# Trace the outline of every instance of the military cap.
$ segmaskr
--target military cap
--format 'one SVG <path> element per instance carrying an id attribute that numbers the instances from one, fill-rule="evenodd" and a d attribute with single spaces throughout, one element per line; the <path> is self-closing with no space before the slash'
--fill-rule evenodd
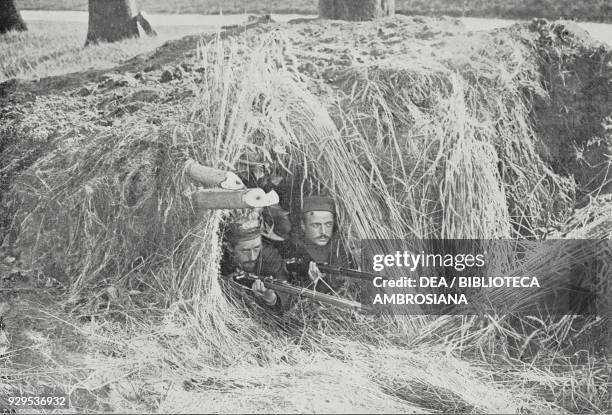
<path id="1" fill-rule="evenodd" d="M 261 236 L 261 229 L 260 224 L 258 220 L 252 220 L 245 222 L 234 222 L 227 225 L 225 232 L 225 237 L 228 242 L 234 243 L 251 240 L 257 237 Z"/>
<path id="2" fill-rule="evenodd" d="M 314 211 L 327 211 L 335 214 L 335 204 L 333 199 L 328 197 L 322 196 L 311 196 L 303 199 L 303 205 L 302 212 L 304 213 Z"/>

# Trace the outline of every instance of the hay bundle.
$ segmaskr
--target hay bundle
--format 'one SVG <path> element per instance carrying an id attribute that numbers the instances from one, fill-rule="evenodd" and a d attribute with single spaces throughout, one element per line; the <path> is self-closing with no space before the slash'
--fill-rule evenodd
<path id="1" fill-rule="evenodd" d="M 16 221 L 20 226 L 20 245 L 28 247 L 33 265 L 44 264 L 47 270 L 64 272 L 75 293 L 98 283 L 126 284 L 137 269 L 168 274 L 174 297 L 192 298 L 217 287 L 214 277 L 219 251 L 210 241 L 214 241 L 221 215 L 211 214 L 198 219 L 186 195 L 192 186 L 183 179 L 183 164 L 189 157 L 211 167 L 226 168 L 255 164 L 268 166 L 267 173 L 286 175 L 301 194 L 324 189 L 338 199 L 341 226 L 345 236 L 379 240 L 411 237 L 494 238 L 533 233 L 535 228 L 563 216 L 573 193 L 572 182 L 549 169 L 536 150 L 537 141 L 530 114 L 533 98 L 546 99 L 529 44 L 521 43 L 519 30 L 510 41 L 503 44 L 494 36 L 469 54 L 438 59 L 413 61 L 386 60 L 376 67 L 342 70 L 335 74 L 340 94 L 314 97 L 309 80 L 300 74 L 297 57 L 291 54 L 291 45 L 277 32 L 259 38 L 256 49 L 241 43 L 219 41 L 200 47 L 198 57 L 204 67 L 199 92 L 176 126 L 162 129 L 143 124 L 137 117 L 129 118 L 121 128 L 112 128 L 89 138 L 82 135 L 61 138 L 55 150 L 36 161 L 14 184 L 11 195 L 18 203 Z"/>
<path id="2" fill-rule="evenodd" d="M 18 244 L 27 249 L 31 263 L 49 273 L 63 272 L 75 298 L 113 286 L 127 289 L 135 282 L 154 288 L 157 305 L 173 304 L 167 318 L 176 318 L 185 336 L 173 345 L 179 366 L 187 367 L 194 362 L 184 357 L 187 349 L 206 362 L 230 364 L 239 356 L 253 363 L 300 359 L 277 350 L 291 349 L 315 351 L 345 360 L 350 357 L 343 347 L 354 341 L 356 364 L 365 362 L 365 373 L 376 367 L 385 356 L 366 357 L 372 347 L 406 346 L 425 347 L 442 343 L 447 349 L 490 364 L 483 350 L 516 369 L 523 363 L 508 363 L 506 356 L 535 340 L 526 329 L 519 329 L 492 316 L 488 327 L 476 329 L 474 320 L 455 317 L 370 320 L 327 309 L 315 318 L 285 324 L 271 317 L 263 327 L 233 306 L 222 292 L 217 277 L 220 254 L 219 231 L 226 212 L 195 213 L 189 195 L 194 185 L 183 177 L 184 162 L 190 157 L 207 166 L 226 169 L 254 166 L 271 175 L 285 176 L 297 194 L 325 190 L 337 198 L 342 236 L 381 240 L 407 237 L 488 238 L 535 235 L 535 228 L 564 219 L 576 191 L 572 179 L 552 170 L 542 157 L 532 113 L 534 100 L 547 101 L 529 34 L 516 30 L 505 44 L 494 36 L 466 55 L 428 60 L 385 61 L 376 66 L 333 71 L 335 86 L 321 85 L 304 76 L 290 42 L 275 32 L 246 41 L 220 40 L 199 47 L 197 61 L 203 66 L 195 97 L 165 114 L 172 123 L 163 127 L 147 123 L 137 115 L 123 119 L 123 125 L 89 131 L 76 130 L 54 140 L 50 152 L 41 156 L 15 180 L 7 197 L 16 213 L 13 223 L 20 234 Z M 398 364 L 411 353 L 394 351 L 397 372 L 421 369 L 410 376 L 388 371 L 374 376 L 383 389 L 397 388 L 395 396 L 421 407 L 426 403 L 409 399 L 413 387 L 424 384 L 447 398 L 457 396 L 464 410 L 515 410 L 520 407 L 506 392 L 492 391 L 496 403 L 482 404 L 485 387 L 478 383 L 478 397 L 427 372 L 421 360 Z M 556 270 L 568 263 L 556 263 L 546 262 L 529 263 L 505 270 L 510 274 L 549 268 L 552 285 Z M 566 319 L 545 333 L 550 343 L 566 339 L 574 321 Z M 509 312 L 516 311 L 534 298 L 514 297 Z M 587 234 L 601 236 L 601 215 Z M 405 337 L 419 328 L 421 336 Z M 534 399 L 539 409 L 547 405 Z M 260 174 L 245 170 L 247 176 Z"/>
<path id="3" fill-rule="evenodd" d="M 412 235 L 419 237 L 468 238 L 491 238 L 532 234 L 535 228 L 551 221 L 560 221 L 571 204 L 574 191 L 572 181 L 553 172 L 541 158 L 536 148 L 538 140 L 531 114 L 534 99 L 546 99 L 547 95 L 540 85 L 540 74 L 529 47 L 521 45 L 519 36 L 503 43 L 495 38 L 488 38 L 476 49 L 432 60 L 422 57 L 400 60 L 391 58 L 372 68 L 343 70 L 336 75 L 345 94 L 341 104 L 352 120 L 357 133 L 369 139 L 377 161 L 398 201 L 404 206 L 405 218 L 411 225 Z M 453 43 L 460 51 L 464 47 Z"/>

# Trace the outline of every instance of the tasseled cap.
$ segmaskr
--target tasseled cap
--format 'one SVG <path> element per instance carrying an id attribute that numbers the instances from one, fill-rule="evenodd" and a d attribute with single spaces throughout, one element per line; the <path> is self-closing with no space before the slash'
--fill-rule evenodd
<path id="1" fill-rule="evenodd" d="M 333 199 L 328 197 L 322 196 L 311 196 L 303 199 L 303 205 L 302 212 L 304 213 L 314 211 L 327 211 L 335 214 L 335 204 Z"/>
<path id="2" fill-rule="evenodd" d="M 249 241 L 261 236 L 261 227 L 258 219 L 245 222 L 234 222 L 227 225 L 225 231 L 225 238 L 228 242 L 235 243 L 243 241 Z"/>

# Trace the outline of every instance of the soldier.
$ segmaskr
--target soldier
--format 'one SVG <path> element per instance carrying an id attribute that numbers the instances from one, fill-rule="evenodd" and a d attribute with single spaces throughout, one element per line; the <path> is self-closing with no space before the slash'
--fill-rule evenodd
<path id="1" fill-rule="evenodd" d="M 245 274 L 261 277 L 271 277 L 281 281 L 287 281 L 287 271 L 283 260 L 276 250 L 262 241 L 260 226 L 258 220 L 247 224 L 234 223 L 229 226 L 225 236 L 227 243 L 221 263 L 221 273 L 224 278 L 231 278 L 236 282 L 251 289 L 257 298 L 261 299 L 266 305 L 281 309 L 282 298 L 276 292 L 265 287 L 262 280 L 250 278 Z"/>
<path id="2" fill-rule="evenodd" d="M 320 196 L 312 196 L 304 199 L 300 220 L 300 233 L 292 235 L 291 241 L 284 255 L 286 259 L 288 268 L 291 268 L 293 279 L 298 283 L 304 284 L 312 281 L 323 293 L 338 289 L 342 282 L 335 279 L 329 279 L 317 269 L 316 263 L 322 263 L 334 266 L 350 268 L 352 264 L 341 240 L 335 237 L 336 219 L 335 204 L 332 198 Z M 316 285 L 321 279 L 325 283 Z"/>

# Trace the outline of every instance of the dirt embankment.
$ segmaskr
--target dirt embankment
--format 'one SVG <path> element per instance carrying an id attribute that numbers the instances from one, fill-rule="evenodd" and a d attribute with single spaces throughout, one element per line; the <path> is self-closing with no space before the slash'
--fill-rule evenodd
<path id="1" fill-rule="evenodd" d="M 538 21 L 492 32 L 467 32 L 457 20 L 399 16 L 377 23 L 351 23 L 302 19 L 286 24 L 255 23 L 221 32 L 220 38 L 233 37 L 244 45 L 236 52 L 242 55 L 259 44 L 264 34 L 271 34 L 283 43 L 283 60 L 302 76 L 309 90 L 325 105 L 340 106 L 341 112 L 357 119 L 361 110 L 378 112 L 370 124 L 364 122 L 358 133 L 382 143 L 398 140 L 428 149 L 431 142 L 457 128 L 457 134 L 472 134 L 476 140 L 491 141 L 502 159 L 490 174 L 501 175 L 506 196 L 490 193 L 490 200 L 508 199 L 509 215 L 520 218 L 514 226 L 529 228 L 556 226 L 576 207 L 611 189 L 609 159 L 611 153 L 610 120 L 612 113 L 612 52 L 572 24 Z M 169 42 L 150 54 L 138 56 L 111 71 L 92 70 L 29 82 L 11 80 L 0 85 L 0 155 L 1 223 L 4 235 L 14 241 L 20 231 L 20 221 L 40 204 L 39 195 L 56 180 L 54 194 L 77 183 L 76 173 L 63 177 L 29 167 L 43 157 L 59 152 L 57 169 L 67 169 L 83 157 L 83 147 L 88 145 L 89 137 L 104 135 L 115 138 L 138 131 L 151 138 L 138 140 L 140 165 L 135 171 L 129 154 L 109 167 L 122 189 L 121 205 L 134 206 L 135 223 L 145 225 L 168 179 L 161 176 L 165 144 L 155 140 L 182 123 L 189 129 L 188 110 L 196 104 L 207 65 L 196 48 L 215 38 L 216 34 Z M 50 273 L 68 278 L 80 268 L 59 248 L 30 257 Z M 425 162 L 399 149 L 388 163 L 408 163 L 415 172 L 424 172 L 433 167 Z M 453 100 L 453 94 L 461 94 L 468 111 L 455 117 L 444 113 L 444 102 Z M 438 232 L 436 207 L 422 205 L 421 209 L 434 232 Z M 423 191 L 435 199 L 440 191 L 440 181 L 433 176 Z M 143 245 L 134 252 L 134 257 L 113 266 L 116 273 L 141 255 L 151 255 Z M 103 156 L 113 149 L 110 140 L 86 152 Z M 480 214 L 504 215 L 505 205 Z M 477 230 L 502 235 L 507 230 L 503 224 L 492 230 Z M 85 161 L 87 172 L 100 165 L 96 160 Z M 46 226 L 51 228 L 64 221 L 46 218 Z M 137 238 L 126 246 L 140 246 L 138 233 L 127 238 Z M 29 189 L 42 188 L 34 192 L 14 188 L 16 182 Z M 390 178 L 393 191 L 406 191 Z M 457 228 L 452 221 L 462 221 L 461 214 L 444 226 Z M 61 239 L 72 246 L 72 238 L 66 234 Z M 150 202 L 136 203 L 143 193 Z M 152 239 L 162 237 L 158 230 L 153 230 Z M 494 192 L 493 184 L 482 191 Z M 40 247 L 40 236 L 35 236 L 36 246 Z M 374 90 L 376 99 L 365 96 Z M 467 197 L 456 205 L 470 203 Z"/>
<path id="2" fill-rule="evenodd" d="M 500 46 L 518 41 L 531 50 L 524 56 L 538 65 L 541 91 L 525 89 L 525 98 L 532 106 L 532 119 L 538 134 L 538 153 L 557 174 L 577 180 L 578 198 L 594 191 L 608 193 L 611 185 L 607 179 L 606 156 L 610 154 L 609 117 L 612 113 L 610 49 L 592 42 L 584 31 L 569 23 L 534 22 L 528 27 L 517 26 L 490 34 L 466 32 L 457 20 L 399 16 L 379 24 L 312 21 L 295 21 L 291 24 L 250 24 L 244 41 L 255 46 L 261 33 L 279 30 L 292 47 L 290 60 L 297 57 L 296 67 L 309 81 L 313 91 L 323 97 L 349 85 L 345 81 L 357 73 L 381 74 L 397 71 L 399 77 L 410 66 L 415 74 L 425 71 L 445 77 L 450 66 L 459 70 L 484 47 Z M 215 38 L 212 34 L 201 39 L 195 36 L 168 43 L 152 53 L 139 56 L 110 71 L 93 70 L 27 82 L 11 80 L 0 85 L 0 99 L 2 103 L 0 139 L 0 188 L 6 193 L 16 176 L 42 155 L 46 154 L 60 142 L 59 138 L 70 134 L 85 135 L 119 125 L 126 116 L 140 117 L 152 126 L 163 127 L 165 119 L 176 118 L 175 103 L 185 104 L 194 97 L 203 67 L 196 54 L 197 43 Z M 223 32 L 220 36 L 241 36 L 246 28 L 240 27 Z M 477 83 L 483 74 L 474 74 Z M 426 100 L 415 105 L 427 105 Z"/>
<path id="3" fill-rule="evenodd" d="M 340 359 L 356 359 L 342 343 L 349 332 L 368 377 L 399 400 L 433 410 L 499 412 L 565 407 L 581 412 L 600 409 L 608 400 L 587 382 L 579 384 L 580 370 L 553 379 L 560 398 L 552 403 L 547 382 L 527 390 L 514 374 L 526 364 L 504 367 L 488 377 L 466 364 L 478 394 L 461 385 L 464 372 L 452 371 L 459 381 L 447 382 L 449 371 L 441 366 L 439 377 L 425 371 L 432 364 L 407 361 L 399 350 L 396 362 L 408 362 L 395 377 L 394 365 L 373 371 L 386 357 L 371 358 L 372 350 L 388 350 L 392 331 L 373 336 L 370 325 L 359 333 L 360 321 L 338 318 L 338 311 L 315 320 L 328 328 L 306 326 L 310 338 L 286 334 L 280 341 L 266 331 L 264 339 L 243 330 L 244 316 L 234 320 L 215 290 L 201 296 L 204 277 L 214 287 L 213 263 L 218 259 L 218 216 L 204 216 L 210 221 L 197 221 L 180 182 L 182 157 L 200 155 L 228 168 L 244 152 L 254 153 L 262 167 L 279 144 L 310 160 L 310 184 L 335 190 L 344 222 L 367 237 L 389 237 L 397 229 L 423 237 L 506 237 L 562 224 L 585 195 L 609 192 L 607 162 L 612 144 L 606 117 L 610 117 L 611 51 L 594 43 L 570 26 L 539 21 L 490 33 L 468 33 L 455 20 L 399 17 L 374 23 L 302 21 L 282 25 L 259 24 L 222 33 L 237 43 L 205 55 L 194 37 L 168 43 L 150 55 L 139 56 L 111 71 L 90 71 L 31 82 L 8 81 L 0 86 L 0 179 L 3 241 L 18 247 L 9 254 L 33 273 L 28 278 L 50 277 L 81 288 L 97 284 L 107 291 L 85 291 L 96 312 L 115 300 L 126 317 L 154 304 L 162 311 L 180 288 L 192 294 L 191 301 L 205 301 L 196 323 L 178 335 L 152 331 L 160 359 L 142 353 L 135 343 L 130 344 L 125 379 L 134 373 L 133 365 L 143 364 L 157 381 L 161 366 L 181 378 L 157 388 L 145 383 L 152 407 L 166 397 L 171 386 L 176 400 L 188 389 L 183 382 L 187 372 L 191 386 L 206 394 L 213 382 L 204 373 L 228 355 L 244 352 L 256 365 L 309 360 L 312 350 Z M 492 324 L 474 343 L 474 359 L 481 355 L 483 345 L 491 344 L 490 357 L 511 348 Z M 574 226 L 596 223 L 600 235 L 610 234 L 608 203 L 596 211 L 588 211 Z M 446 329 L 464 338 L 463 324 L 442 318 L 430 333 L 439 340 Z M 145 296 L 130 284 L 142 277 L 151 289 L 152 301 L 141 308 L 132 306 Z M 232 72 L 223 62 L 241 62 L 241 57 L 249 57 L 252 71 Z M 557 333 L 540 337 L 522 332 L 525 344 L 556 341 Z M 175 347 L 171 364 L 166 362 L 167 342 Z M 201 356 L 204 368 L 183 370 Z M 264 42 L 270 47 L 254 57 L 249 54 Z M 112 383 L 115 378 L 99 380 L 97 392 Z M 21 337 L 22 347 L 32 347 L 34 340 Z M 258 392 L 269 383 L 260 382 L 250 389 Z M 124 284 L 125 290 L 108 291 L 115 284 Z M 127 349 L 120 334 L 116 349 Z M 261 83 L 252 88 L 239 77 Z M 516 387 L 498 392 L 513 380 Z M 253 338 L 256 350 L 244 341 Z"/>

